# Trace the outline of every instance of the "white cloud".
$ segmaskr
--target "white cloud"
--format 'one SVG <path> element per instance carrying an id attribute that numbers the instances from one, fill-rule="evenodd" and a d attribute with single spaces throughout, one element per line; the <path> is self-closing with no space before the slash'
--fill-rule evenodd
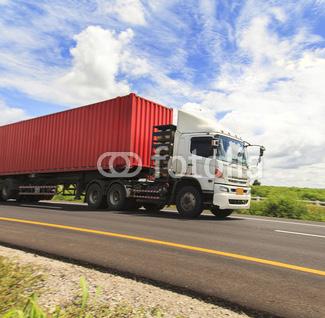
<path id="1" fill-rule="evenodd" d="M 283 9 L 279 7 L 274 7 L 270 9 L 270 13 L 272 13 L 276 19 L 282 23 L 283 23 L 287 20 L 287 16 Z"/>
<path id="2" fill-rule="evenodd" d="M 0 125 L 3 125 L 18 121 L 27 118 L 27 115 L 23 109 L 17 108 L 7 106 L 4 102 L 0 100 Z"/>
<path id="3" fill-rule="evenodd" d="M 318 186 L 324 186 L 325 176 L 325 124 L 325 91 L 323 87 L 325 80 L 325 49 L 306 49 L 307 45 L 315 43 L 319 38 L 302 29 L 295 35 L 290 38 L 280 39 L 269 27 L 271 16 L 275 14 L 275 10 L 270 10 L 271 14 L 258 17 L 252 19 L 250 24 L 238 30 L 237 35 L 239 50 L 238 54 L 251 60 L 251 63 L 225 63 L 214 87 L 219 90 L 206 93 L 199 106 L 195 106 L 187 104 L 183 107 L 192 109 L 203 108 L 205 113 L 210 116 L 218 111 L 229 111 L 221 121 L 224 126 L 240 134 L 250 141 L 265 145 L 267 149 L 264 182 L 270 184 Z M 285 17 L 276 12 L 277 18 L 282 21 Z"/>
<path id="4" fill-rule="evenodd" d="M 138 78 L 150 72 L 150 67 L 146 60 L 134 54 L 131 43 L 135 34 L 130 28 L 118 33 L 113 30 L 103 28 L 99 26 L 90 26 L 73 37 L 77 44 L 69 50 L 72 57 L 71 66 L 67 68 L 50 67 L 46 70 L 43 66 L 38 65 L 27 56 L 20 60 L 21 55 L 17 56 L 6 53 L 0 53 L 9 70 L 14 70 L 19 69 L 19 73 L 13 72 L 8 72 L 8 74 L 0 79 L 0 85 L 18 88 L 28 94 L 49 101 L 70 105 L 77 105 L 84 104 L 115 97 L 115 96 L 128 94 L 131 90 L 128 78 Z"/>
<path id="5" fill-rule="evenodd" d="M 266 166 L 264 170 L 264 180 L 269 184 L 274 184 L 278 185 L 285 186 L 289 185 L 299 187 L 305 187 L 324 188 L 325 180 L 325 175 L 324 173 L 325 169 L 325 165 L 324 161 L 319 163 L 313 164 L 306 166 L 297 167 L 296 169 L 287 169 L 285 170 L 281 169 L 277 169 Z"/>
<path id="6" fill-rule="evenodd" d="M 34 98 L 61 104 L 72 105 L 91 102 L 95 100 L 108 98 L 129 92 L 136 79 L 147 75 L 148 81 L 141 86 L 141 93 L 167 101 L 166 96 L 185 95 L 183 83 L 169 77 L 168 73 L 179 67 L 185 74 L 186 53 L 179 38 L 173 31 L 174 27 L 184 29 L 186 25 L 178 15 L 169 10 L 169 6 L 173 6 L 173 0 L 163 0 L 147 1 L 145 11 L 140 1 L 97 1 L 82 2 L 77 7 L 74 0 L 41 1 L 37 5 L 39 11 L 28 12 L 29 23 L 19 23 L 19 27 L 12 23 L 8 23 L 7 19 L 0 19 L 2 33 L 0 39 L 0 87 L 14 88 Z M 115 18 L 120 15 L 104 11 L 105 4 L 111 9 L 122 8 L 128 19 L 139 19 L 141 33 L 136 31 L 136 40 L 131 30 Z M 10 7 L 7 14 L 13 20 L 17 11 L 15 7 Z M 67 57 L 67 42 L 72 47 L 71 58 Z M 150 49 L 143 49 L 144 43 L 159 54 L 151 54 Z M 142 25 L 144 15 L 151 25 Z M 130 31 L 113 31 L 122 29 Z M 72 44 L 73 37 L 77 43 Z M 166 49 L 172 53 L 162 52 Z M 96 37 L 96 42 L 90 39 Z M 164 93 L 158 94 L 162 89 Z M 97 66 L 102 62 L 102 67 Z"/>
<path id="7" fill-rule="evenodd" d="M 85 100 L 94 99 L 104 99 L 113 96 L 127 94 L 130 90 L 129 84 L 124 80 L 117 79 L 123 59 L 123 52 L 133 36 L 133 31 L 129 29 L 119 34 L 109 30 L 106 30 L 96 26 L 90 26 L 79 34 L 74 37 L 77 43 L 75 47 L 71 49 L 71 54 L 73 58 L 73 65 L 71 70 L 66 74 L 56 81 L 57 86 L 64 90 L 66 102 L 73 102 L 81 99 Z"/>
<path id="8" fill-rule="evenodd" d="M 71 49 L 72 61 L 73 66 L 68 72 L 54 82 L 54 86 L 57 86 L 58 96 L 61 91 L 61 100 L 67 103 L 83 103 L 106 99 L 129 93 L 131 89 L 127 79 L 131 77 L 139 77 L 149 72 L 150 67 L 146 60 L 133 54 L 130 44 L 134 36 L 133 30 L 129 29 L 119 33 L 96 26 L 90 26 L 73 38 L 76 40 L 76 46 Z M 118 76 L 124 73 L 124 76 Z"/>
<path id="9" fill-rule="evenodd" d="M 111 0 L 107 1 L 103 0 L 98 0 L 99 10 L 105 14 L 113 15 L 116 14 L 120 20 L 127 23 L 137 25 L 145 25 L 146 23 L 145 14 L 145 10 L 140 0 Z"/>

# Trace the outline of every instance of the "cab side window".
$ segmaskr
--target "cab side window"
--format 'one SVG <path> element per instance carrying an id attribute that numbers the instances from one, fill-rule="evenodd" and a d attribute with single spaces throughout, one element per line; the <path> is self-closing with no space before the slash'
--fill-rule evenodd
<path id="1" fill-rule="evenodd" d="M 191 147 L 190 149 L 191 153 L 196 155 L 199 156 L 207 158 L 211 158 L 213 157 L 212 138 L 213 137 L 195 137 L 191 138 Z"/>

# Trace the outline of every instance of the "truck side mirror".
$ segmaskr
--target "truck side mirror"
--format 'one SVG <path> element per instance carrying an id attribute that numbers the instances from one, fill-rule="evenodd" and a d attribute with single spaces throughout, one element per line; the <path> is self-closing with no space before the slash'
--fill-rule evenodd
<path id="1" fill-rule="evenodd" d="M 260 163 L 265 151 L 265 147 L 264 146 L 260 146 L 260 153 L 258 163 Z"/>
<path id="2" fill-rule="evenodd" d="M 212 148 L 214 149 L 219 147 L 220 143 L 219 139 L 213 139 L 211 143 Z"/>

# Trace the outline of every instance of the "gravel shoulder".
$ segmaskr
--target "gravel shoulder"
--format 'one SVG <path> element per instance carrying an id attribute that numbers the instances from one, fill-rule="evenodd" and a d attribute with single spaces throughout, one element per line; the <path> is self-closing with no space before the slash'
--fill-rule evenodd
<path id="1" fill-rule="evenodd" d="M 73 264 L 51 259 L 31 253 L 28 253 L 18 250 L 0 246 L 0 255 L 18 263 L 22 265 L 32 265 L 36 271 L 44 276 L 44 280 L 42 283 L 42 293 L 39 298 L 40 305 L 52 312 L 58 304 L 63 306 L 72 302 L 80 291 L 80 278 L 83 277 L 88 281 L 90 294 L 97 298 L 97 303 L 101 305 L 115 306 L 123 303 L 137 308 L 138 307 L 152 308 L 156 307 L 161 309 L 165 317 L 186 317 L 201 318 L 222 317 L 238 318 L 249 317 L 248 315 L 239 311 L 238 312 L 212 304 L 184 295 L 148 284 L 131 279 L 122 277 Z"/>

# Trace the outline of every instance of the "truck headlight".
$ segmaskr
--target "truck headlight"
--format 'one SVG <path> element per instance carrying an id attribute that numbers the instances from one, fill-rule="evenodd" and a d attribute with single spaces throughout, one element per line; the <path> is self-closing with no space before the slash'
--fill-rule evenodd
<path id="1" fill-rule="evenodd" d="M 219 186 L 220 193 L 221 192 L 229 192 L 229 189 L 228 188 L 223 186 Z"/>

